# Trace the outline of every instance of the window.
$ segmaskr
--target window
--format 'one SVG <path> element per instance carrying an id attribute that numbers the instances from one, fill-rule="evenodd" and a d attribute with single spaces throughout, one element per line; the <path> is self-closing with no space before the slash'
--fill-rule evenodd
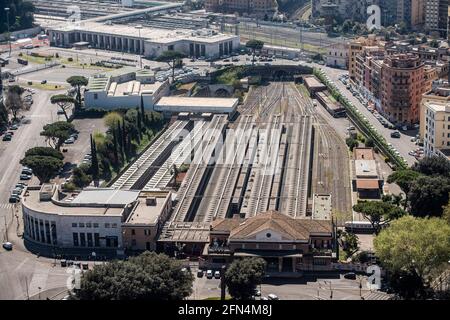
<path id="1" fill-rule="evenodd" d="M 98 95 L 96 92 L 94 95 L 94 100 L 97 100 L 98 99 Z"/>
<path id="2" fill-rule="evenodd" d="M 113 223 L 111 227 L 113 228 L 117 228 L 117 223 Z"/>
<path id="3" fill-rule="evenodd" d="M 110 224 L 109 223 L 105 223 L 105 228 L 110 228 Z"/>
<path id="4" fill-rule="evenodd" d="M 131 229 L 131 234 L 133 235 L 137 234 L 135 232 L 135 229 Z"/>
<path id="5" fill-rule="evenodd" d="M 148 236 L 152 233 L 151 232 L 150 229 L 145 229 L 144 232 L 145 235 Z"/>
<path id="6" fill-rule="evenodd" d="M 92 233 L 87 233 L 87 245 L 88 247 L 92 247 L 93 246 L 93 242 Z"/>
<path id="7" fill-rule="evenodd" d="M 72 223 L 72 227 L 75 228 L 77 227 L 77 223 Z"/>
<path id="8" fill-rule="evenodd" d="M 100 227 L 99 226 L 99 224 L 97 223 L 93 223 L 93 227 L 96 228 Z"/>
<path id="9" fill-rule="evenodd" d="M 83 223 L 79 223 L 79 227 L 82 228 L 86 227 L 85 226 L 85 224 Z"/>
<path id="10" fill-rule="evenodd" d="M 86 238 L 85 233 L 80 233 L 80 246 L 85 247 L 86 245 Z"/>
<path id="11" fill-rule="evenodd" d="M 86 228 L 91 228 L 92 226 L 93 225 L 89 222 L 90 223 L 86 223 Z"/>
<path id="12" fill-rule="evenodd" d="M 73 233 L 73 245 L 75 246 L 79 246 L 79 244 L 78 233 Z"/>
<path id="13" fill-rule="evenodd" d="M 131 241 L 132 246 L 136 246 L 136 240 L 134 239 L 132 239 L 132 243 Z"/>
<path id="14" fill-rule="evenodd" d="M 99 233 L 94 233 L 94 243 L 95 247 L 99 247 L 100 245 Z"/>

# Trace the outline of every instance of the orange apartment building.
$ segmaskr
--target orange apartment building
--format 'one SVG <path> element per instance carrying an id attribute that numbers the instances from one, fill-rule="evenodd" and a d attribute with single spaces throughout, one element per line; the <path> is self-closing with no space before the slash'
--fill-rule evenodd
<path id="1" fill-rule="evenodd" d="M 384 114 L 393 122 L 407 125 L 411 125 L 419 122 L 420 114 L 420 104 L 422 95 L 425 91 L 425 66 L 419 57 L 413 54 L 399 54 L 386 57 L 383 62 L 382 71 L 381 107 Z"/>

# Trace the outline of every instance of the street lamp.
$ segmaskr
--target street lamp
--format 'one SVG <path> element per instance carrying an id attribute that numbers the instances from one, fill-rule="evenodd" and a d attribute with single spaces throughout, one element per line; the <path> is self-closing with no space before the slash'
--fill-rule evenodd
<path id="1" fill-rule="evenodd" d="M 9 15 L 10 9 L 9 7 L 5 7 L 4 10 L 6 11 L 7 19 L 7 25 L 8 35 L 9 51 L 9 57 L 11 57 L 11 41 L 10 41 L 11 39 L 10 30 Z"/>
<path id="2" fill-rule="evenodd" d="M 141 70 L 142 68 L 142 51 L 141 44 L 142 46 L 141 29 L 143 28 L 142 25 L 138 25 L 134 27 L 138 30 L 139 40 L 139 51 L 140 65 Z"/>

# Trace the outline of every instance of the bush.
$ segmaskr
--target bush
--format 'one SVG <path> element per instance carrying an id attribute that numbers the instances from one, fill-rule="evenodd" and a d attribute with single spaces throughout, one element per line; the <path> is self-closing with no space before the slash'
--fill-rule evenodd
<path id="1" fill-rule="evenodd" d="M 68 60 L 69 62 L 73 62 L 73 58 L 71 57 L 69 57 Z"/>
<path id="2" fill-rule="evenodd" d="M 33 86 L 33 82 L 32 81 L 28 81 L 27 84 L 31 86 L 32 84 Z"/>

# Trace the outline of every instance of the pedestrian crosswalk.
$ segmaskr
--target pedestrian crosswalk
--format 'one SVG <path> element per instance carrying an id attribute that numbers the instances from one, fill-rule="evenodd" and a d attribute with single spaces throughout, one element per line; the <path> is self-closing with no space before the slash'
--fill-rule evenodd
<path id="1" fill-rule="evenodd" d="M 392 296 L 386 293 L 378 291 L 373 291 L 375 292 L 370 292 L 363 296 L 364 300 L 389 300 L 393 297 Z"/>
<path id="2" fill-rule="evenodd" d="M 14 204 L 12 203 L 0 203 L 0 209 L 10 209 L 14 207 Z"/>

